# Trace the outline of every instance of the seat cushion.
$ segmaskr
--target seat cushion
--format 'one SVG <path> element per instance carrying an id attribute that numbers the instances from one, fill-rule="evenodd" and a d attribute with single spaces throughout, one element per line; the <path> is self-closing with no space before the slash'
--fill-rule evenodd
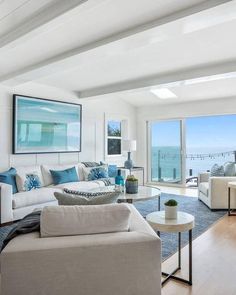
<path id="1" fill-rule="evenodd" d="M 209 183 L 207 182 L 201 182 L 199 185 L 199 191 L 203 193 L 204 195 L 208 196 L 209 187 Z"/>
<path id="2" fill-rule="evenodd" d="M 48 202 L 55 201 L 56 201 L 54 194 L 56 192 L 61 192 L 62 190 L 58 188 L 39 188 L 41 189 L 36 189 L 26 192 L 20 192 L 13 195 L 12 205 L 13 209 L 15 209 L 29 206 Z"/>

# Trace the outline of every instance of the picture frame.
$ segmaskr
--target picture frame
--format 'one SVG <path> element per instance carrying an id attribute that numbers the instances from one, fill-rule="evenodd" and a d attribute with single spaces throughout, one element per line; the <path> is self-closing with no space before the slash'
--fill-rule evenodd
<path id="1" fill-rule="evenodd" d="M 13 154 L 34 154 L 57 153 L 68 153 L 81 152 L 82 120 L 82 105 L 80 104 L 47 99 L 29 96 L 14 94 L 13 97 L 13 126 L 12 133 L 13 137 L 12 144 L 12 148 Z"/>

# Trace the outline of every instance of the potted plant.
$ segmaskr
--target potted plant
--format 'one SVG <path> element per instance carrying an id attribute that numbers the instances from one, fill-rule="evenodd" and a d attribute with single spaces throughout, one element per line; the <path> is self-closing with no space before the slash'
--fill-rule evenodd
<path id="1" fill-rule="evenodd" d="M 138 193 L 138 179 L 133 175 L 129 175 L 126 180 L 125 186 L 126 188 L 126 193 L 130 194 L 134 194 Z"/>
<path id="2" fill-rule="evenodd" d="M 177 210 L 178 202 L 176 200 L 172 199 L 168 200 L 168 201 L 164 203 L 165 207 L 165 218 L 168 219 L 177 219 Z"/>

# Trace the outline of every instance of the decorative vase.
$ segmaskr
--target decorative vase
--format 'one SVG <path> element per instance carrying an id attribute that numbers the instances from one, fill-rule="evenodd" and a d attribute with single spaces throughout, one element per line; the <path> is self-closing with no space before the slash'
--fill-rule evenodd
<path id="1" fill-rule="evenodd" d="M 132 181 L 126 180 L 125 186 L 126 188 L 126 193 L 130 194 L 134 194 L 138 193 L 138 180 Z"/>
<path id="2" fill-rule="evenodd" d="M 122 175 L 121 174 L 121 170 L 119 169 L 117 173 L 117 176 L 115 178 L 115 187 L 117 191 L 123 192 L 124 190 L 124 179 Z"/>
<path id="3" fill-rule="evenodd" d="M 131 152 L 128 152 L 128 159 L 124 162 L 124 166 L 126 169 L 130 169 L 133 168 L 133 163 L 131 159 Z"/>
<path id="4" fill-rule="evenodd" d="M 165 219 L 177 219 L 177 207 L 179 206 L 169 206 L 165 205 Z"/>

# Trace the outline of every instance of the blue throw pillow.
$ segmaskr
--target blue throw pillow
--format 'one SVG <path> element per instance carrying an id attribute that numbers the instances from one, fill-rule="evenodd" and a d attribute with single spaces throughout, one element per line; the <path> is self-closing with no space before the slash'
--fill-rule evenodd
<path id="1" fill-rule="evenodd" d="M 66 183 L 71 182 L 78 182 L 79 180 L 78 175 L 76 171 L 75 167 L 60 171 L 50 170 L 50 172 L 52 176 L 54 185 Z"/>
<path id="2" fill-rule="evenodd" d="M 95 167 L 91 169 L 88 175 L 88 180 L 91 181 L 103 178 L 108 178 L 108 171 L 103 167 Z"/>
<path id="3" fill-rule="evenodd" d="M 12 185 L 13 194 L 17 193 L 18 191 L 16 183 L 16 174 L 17 172 L 15 168 L 10 168 L 9 170 L 2 173 L 0 173 L 0 182 L 7 184 Z"/>
<path id="4" fill-rule="evenodd" d="M 108 176 L 111 177 L 115 178 L 117 176 L 118 168 L 117 170 L 117 165 L 108 165 Z"/>

